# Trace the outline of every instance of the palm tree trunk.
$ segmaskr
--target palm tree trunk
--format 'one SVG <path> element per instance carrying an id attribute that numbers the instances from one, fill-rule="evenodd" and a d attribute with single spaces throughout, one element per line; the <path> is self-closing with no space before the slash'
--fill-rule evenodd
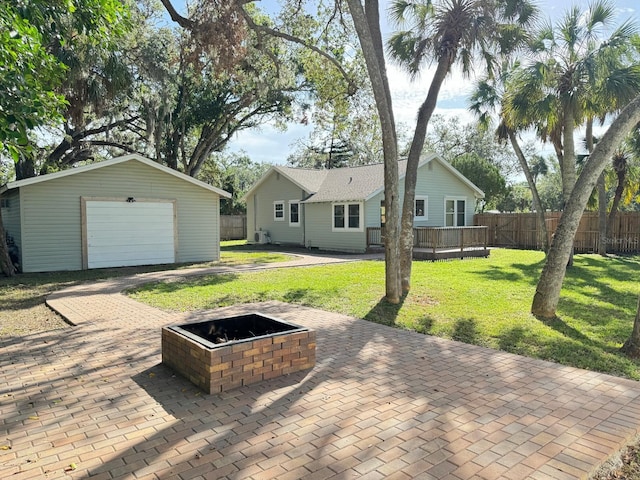
<path id="1" fill-rule="evenodd" d="M 419 110 L 415 129 L 407 161 L 404 189 L 404 195 L 401 222 L 400 245 L 401 286 L 403 294 L 410 290 L 411 274 L 413 255 L 413 233 L 414 213 L 415 191 L 417 179 L 417 171 L 426 136 L 428 124 L 437 104 L 437 100 L 440 89 L 452 64 L 453 56 L 449 54 L 441 57 L 439 61 L 426 98 Z"/>
<path id="2" fill-rule="evenodd" d="M 638 299 L 637 309 L 634 321 L 632 332 L 630 336 L 623 345 L 620 350 L 628 356 L 632 358 L 640 358 L 640 295 Z"/>
<path id="3" fill-rule="evenodd" d="M 566 107 L 565 110 L 565 115 L 563 127 L 563 144 L 562 167 L 563 202 L 566 204 L 570 196 L 575 185 L 577 177 L 575 147 L 574 140 L 575 122 L 571 108 Z"/>
<path id="4" fill-rule="evenodd" d="M 385 229 L 385 284 L 386 300 L 391 303 L 398 304 L 401 297 L 399 236 L 400 238 L 400 215 L 398 185 L 398 154 L 396 130 L 389 85 L 384 57 L 384 47 L 380 28 L 378 0 L 366 0 L 364 10 L 360 0 L 348 0 L 348 5 L 360 43 L 367 68 L 381 125 L 384 161 L 384 187 L 386 220 Z"/>
<path id="5" fill-rule="evenodd" d="M 599 232 L 598 243 L 598 254 L 602 256 L 607 256 L 608 231 L 607 226 L 607 197 L 604 172 L 599 177 L 597 182 L 598 200 L 598 228 Z"/>
<path id="6" fill-rule="evenodd" d="M 628 170 L 628 165 L 625 158 L 616 161 L 616 157 L 614 157 L 614 167 L 617 179 L 617 183 L 610 210 L 607 223 L 607 231 L 610 238 L 612 238 L 614 230 L 616 217 L 624 191 Z"/>
<path id="7" fill-rule="evenodd" d="M 555 235 L 544 267 L 537 286 L 532 305 L 531 312 L 538 317 L 549 319 L 555 317 L 567 263 L 573 248 L 573 240 L 583 212 L 600 175 L 616 149 L 628 133 L 640 120 L 640 95 L 624 108 L 598 143 L 585 165 L 566 204 Z"/>
<path id="8" fill-rule="evenodd" d="M 532 194 L 533 204 L 536 214 L 538 229 L 541 233 L 543 249 L 546 254 L 549 250 L 549 237 L 546 225 L 545 210 L 540 199 L 536 184 L 523 152 L 520 147 L 514 131 L 510 128 L 506 128 L 512 147 L 518 159 Z"/>
<path id="9" fill-rule="evenodd" d="M 606 213 L 607 200 L 604 170 L 600 175 L 597 182 L 598 204 L 598 230 L 599 234 L 598 239 L 598 254 L 606 257 L 607 251 L 607 217 Z M 594 147 L 593 126 L 593 117 L 588 117 L 586 124 L 586 145 L 590 155 L 593 151 Z"/>

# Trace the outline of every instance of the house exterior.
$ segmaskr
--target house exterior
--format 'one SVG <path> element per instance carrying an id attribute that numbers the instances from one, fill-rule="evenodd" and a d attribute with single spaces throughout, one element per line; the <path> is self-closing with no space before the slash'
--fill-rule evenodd
<path id="1" fill-rule="evenodd" d="M 280 166 L 272 166 L 244 197 L 247 205 L 247 232 L 249 241 L 281 244 L 348 252 L 364 252 L 367 247 L 367 227 L 380 227 L 384 220 L 384 164 L 325 170 L 302 169 Z M 418 169 L 414 227 L 457 226 L 472 225 L 476 202 L 485 196 L 482 191 L 447 162 L 433 153 L 421 159 Z M 404 178 L 406 170 L 406 160 L 398 163 L 400 180 Z M 399 188 L 401 198 L 404 190 L 402 180 Z"/>
<path id="2" fill-rule="evenodd" d="M 17 254 L 22 272 L 40 272 L 123 266 L 218 260 L 220 251 L 219 244 L 220 198 L 232 196 L 226 192 L 143 157 L 133 154 L 54 173 L 12 182 L 0 187 L 1 213 L 8 241 Z"/>

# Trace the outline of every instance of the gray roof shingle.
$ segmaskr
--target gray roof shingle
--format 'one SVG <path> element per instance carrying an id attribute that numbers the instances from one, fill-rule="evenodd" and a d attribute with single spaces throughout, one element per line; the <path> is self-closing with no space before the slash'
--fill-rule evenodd
<path id="1" fill-rule="evenodd" d="M 306 203 L 336 202 L 351 201 L 365 201 L 384 189 L 384 163 L 370 165 L 323 170 L 309 169 L 280 166 L 273 166 L 271 171 L 276 171 L 283 175 L 309 193 L 309 198 L 302 200 Z M 447 163 L 436 155 L 432 154 L 423 158 L 420 163 L 422 165 L 436 159 L 462 180 L 475 190 L 478 197 L 483 197 L 482 191 Z M 407 161 L 403 160 L 398 162 L 398 172 L 400 180 L 405 176 Z M 244 196 L 248 195 L 263 181 L 261 180 Z"/>

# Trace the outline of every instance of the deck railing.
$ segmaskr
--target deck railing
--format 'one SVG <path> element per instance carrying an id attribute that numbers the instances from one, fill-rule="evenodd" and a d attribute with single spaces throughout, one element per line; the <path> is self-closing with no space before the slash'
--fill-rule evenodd
<path id="1" fill-rule="evenodd" d="M 488 227 L 484 226 L 466 226 L 462 227 L 422 227 L 414 228 L 414 248 L 420 248 L 433 249 L 433 251 L 445 249 L 461 249 L 482 248 L 486 249 L 488 245 Z M 367 227 L 367 247 L 383 245 L 384 229 L 380 227 Z"/>

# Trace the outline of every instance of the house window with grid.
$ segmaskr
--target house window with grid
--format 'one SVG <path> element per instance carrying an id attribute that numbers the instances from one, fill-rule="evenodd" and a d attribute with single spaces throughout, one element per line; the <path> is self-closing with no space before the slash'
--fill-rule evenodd
<path id="1" fill-rule="evenodd" d="M 284 221 L 285 217 L 285 205 L 284 201 L 275 201 L 274 204 L 274 220 L 277 221 Z"/>
<path id="2" fill-rule="evenodd" d="M 415 196 L 415 204 L 414 215 L 416 220 L 428 220 L 428 200 L 426 196 Z"/>
<path id="3" fill-rule="evenodd" d="M 340 203 L 338 204 L 333 204 L 333 208 L 332 229 L 335 231 L 362 231 L 363 220 L 362 217 L 362 203 Z"/>
<path id="4" fill-rule="evenodd" d="M 445 226 L 465 226 L 466 199 L 460 198 L 449 198 L 445 200 Z"/>

